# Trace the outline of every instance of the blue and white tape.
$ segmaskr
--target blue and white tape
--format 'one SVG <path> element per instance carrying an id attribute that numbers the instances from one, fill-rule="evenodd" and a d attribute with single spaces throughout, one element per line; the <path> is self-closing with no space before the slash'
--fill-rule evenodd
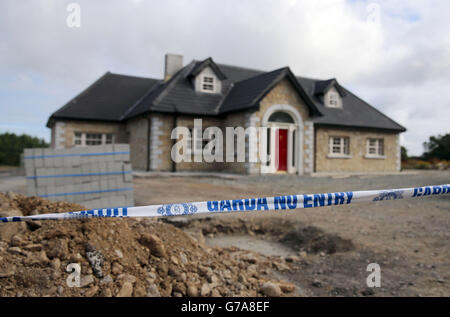
<path id="1" fill-rule="evenodd" d="M 149 217 L 176 216 L 209 213 L 245 212 L 273 210 L 278 211 L 329 206 L 336 206 L 360 203 L 380 202 L 390 200 L 417 199 L 428 197 L 446 195 L 450 194 L 450 184 L 441 185 L 427 186 L 411 188 L 389 189 L 366 191 L 351 191 L 317 194 L 305 194 L 229 200 L 218 200 L 198 202 L 168 204 L 134 207 L 109 208 L 70 212 L 64 213 L 52 213 L 28 216 L 0 218 L 0 223 L 40 220 L 76 219 L 83 218 L 106 217 Z"/>

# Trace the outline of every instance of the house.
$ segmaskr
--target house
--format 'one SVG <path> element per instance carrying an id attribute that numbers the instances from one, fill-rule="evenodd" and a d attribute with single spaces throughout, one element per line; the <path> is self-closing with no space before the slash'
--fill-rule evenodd
<path id="1" fill-rule="evenodd" d="M 201 61 L 194 60 L 183 66 L 183 56 L 166 53 L 164 79 L 145 78 L 114 74 L 108 72 L 50 116 L 47 125 L 51 130 L 52 147 L 60 148 L 116 143 L 130 143 L 132 167 L 137 170 L 166 171 L 218 171 L 247 174 L 272 173 L 307 174 L 315 172 L 391 172 L 400 170 L 400 150 L 399 135 L 406 129 L 339 84 L 336 79 L 320 80 L 297 76 L 287 67 L 268 72 L 216 63 L 211 57 Z M 268 127 L 265 138 L 245 138 L 245 150 L 265 151 L 276 155 L 266 162 L 225 162 L 175 162 L 171 156 L 171 149 L 177 140 L 171 138 L 172 130 L 177 127 L 187 127 L 194 134 L 194 119 L 202 119 L 202 130 L 214 126 L 224 130 L 228 127 Z M 200 133 L 200 142 L 188 140 L 195 150 L 205 146 L 201 131 L 197 131 L 197 138 Z"/>

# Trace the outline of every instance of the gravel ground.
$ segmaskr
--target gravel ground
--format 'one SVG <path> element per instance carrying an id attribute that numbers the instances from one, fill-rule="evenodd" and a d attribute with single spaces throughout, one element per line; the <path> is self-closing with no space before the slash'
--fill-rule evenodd
<path id="1" fill-rule="evenodd" d="M 292 248 L 292 255 L 301 259 L 293 262 L 295 269 L 280 274 L 298 287 L 300 295 L 341 296 L 450 296 L 450 196 L 425 198 L 421 200 L 388 201 L 370 204 L 295 210 L 291 211 L 217 215 L 223 229 L 230 223 L 238 221 L 253 223 L 264 221 L 267 228 L 273 220 L 281 220 L 292 225 L 316 228 L 331 236 L 335 236 L 352 242 L 354 246 L 352 250 L 333 253 L 313 252 Z M 213 177 L 166 177 L 134 178 L 135 204 L 140 205 L 219 199 L 232 199 L 265 196 L 310 193 L 423 186 L 450 183 L 450 171 L 415 171 L 396 175 L 338 176 L 328 177 L 262 176 L 238 176 L 234 179 Z M 245 249 L 256 249 L 259 253 L 273 254 L 278 244 L 282 253 L 289 252 L 277 236 L 257 235 L 242 237 L 242 232 L 227 233 L 207 234 L 207 241 L 215 245 L 222 236 L 221 246 L 233 245 Z M 366 279 L 369 274 L 366 270 L 368 263 L 378 263 L 381 268 L 381 288 L 367 289 Z M 0 191 L 13 190 L 17 192 L 24 192 L 24 178 L 12 177 L 1 177 L 0 182 Z M 191 216 L 189 220 L 195 220 L 202 216 Z M 207 218 L 203 225 L 208 226 Z"/>
<path id="2" fill-rule="evenodd" d="M 269 218 L 279 218 L 304 226 L 311 226 L 352 241 L 356 247 L 352 251 L 336 253 L 331 255 L 307 254 L 304 260 L 299 262 L 296 270 L 284 275 L 303 290 L 303 295 L 340 296 L 368 295 L 383 296 L 450 296 L 450 196 L 429 198 L 418 200 L 390 201 L 371 204 L 284 211 L 282 215 L 278 212 L 265 212 L 257 214 L 240 214 L 218 215 L 224 224 L 235 218 L 253 221 Z M 311 177 L 265 176 L 239 177 L 235 180 L 215 178 L 178 177 L 145 179 L 135 179 L 135 195 L 137 205 L 156 204 L 166 202 L 201 201 L 211 199 L 230 199 L 282 194 L 293 194 L 408 187 L 431 185 L 450 183 L 450 171 L 423 171 L 406 174 L 340 177 Z M 381 266 L 382 279 L 381 288 L 366 289 L 366 279 L 369 274 L 366 270 L 368 263 L 377 263 Z M 245 249 L 249 247 L 248 239 L 238 239 L 228 238 L 231 244 Z M 265 252 L 258 243 L 258 251 Z M 267 248 L 273 248 L 273 244 L 268 244 Z"/>

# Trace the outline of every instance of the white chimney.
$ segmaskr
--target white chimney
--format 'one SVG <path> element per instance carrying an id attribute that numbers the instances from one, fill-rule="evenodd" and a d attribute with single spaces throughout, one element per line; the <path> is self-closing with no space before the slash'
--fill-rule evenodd
<path id="1" fill-rule="evenodd" d="M 181 55 L 171 54 L 167 53 L 169 54 L 165 54 L 165 65 L 164 80 L 166 81 L 168 80 L 177 72 L 183 67 L 183 56 Z"/>

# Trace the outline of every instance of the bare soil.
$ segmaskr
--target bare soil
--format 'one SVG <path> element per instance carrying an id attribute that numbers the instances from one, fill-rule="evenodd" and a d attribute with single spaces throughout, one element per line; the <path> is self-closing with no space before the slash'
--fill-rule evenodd
<path id="1" fill-rule="evenodd" d="M 157 220 L 101 219 L 38 223 L 16 228 L 17 232 L 0 241 L 0 296 L 158 296 L 234 296 L 256 296 L 267 295 L 267 281 L 282 296 L 450 296 L 450 196 L 413 200 L 391 201 L 360 205 L 262 212 L 163 218 Z M 155 177 L 134 179 L 136 206 L 140 205 L 294 194 L 407 187 L 450 183 L 450 171 L 425 171 L 401 175 L 315 177 L 273 176 L 237 176 L 233 179 L 216 177 Z M 14 210 L 23 214 L 75 210 L 81 208 L 67 203 L 53 203 L 37 198 L 0 194 L 0 213 Z M 79 288 L 67 287 L 67 264 L 81 262 L 82 276 L 93 278 L 90 284 Z M 378 263 L 381 268 L 381 288 L 367 288 L 366 279 L 370 273 L 366 271 L 368 263 Z M 1 191 L 13 189 L 22 193 L 25 186 L 16 178 L 0 179 Z M 91 255 L 100 252 L 102 260 L 102 278 L 97 275 Z M 164 255 L 158 251 L 162 246 Z"/>
<path id="2" fill-rule="evenodd" d="M 440 197 L 433 197 L 416 200 L 390 201 L 370 204 L 295 210 L 282 212 L 240 213 L 218 215 L 213 219 L 197 216 L 190 217 L 182 229 L 187 230 L 201 226 L 206 237 L 222 240 L 221 246 L 232 245 L 246 250 L 255 246 L 260 253 L 272 254 L 273 242 L 281 244 L 280 248 L 289 247 L 299 259 L 292 262 L 294 268 L 279 275 L 298 286 L 302 295 L 335 296 L 450 296 L 450 195 Z M 383 175 L 320 177 L 262 176 L 238 177 L 234 180 L 215 178 L 174 177 L 149 179 L 145 178 L 135 179 L 136 201 L 138 205 L 155 204 L 167 202 L 200 201 L 214 199 L 232 199 L 252 197 L 293 194 L 408 187 L 450 183 L 450 171 L 421 171 L 402 175 Z M 368 289 L 365 282 L 369 274 L 366 270 L 369 263 L 378 263 L 381 268 L 381 287 Z M 238 223 L 262 228 L 254 230 L 229 230 Z M 296 234 L 304 243 L 292 243 L 285 236 L 297 228 Z M 252 239 L 232 239 L 244 234 Z M 266 246 L 265 250 L 263 241 L 271 241 Z"/>
<path id="3" fill-rule="evenodd" d="M 231 247 L 210 247 L 205 245 L 204 238 L 201 232 L 186 233 L 172 225 L 153 219 L 100 219 L 79 219 L 67 221 L 36 221 L 24 223 L 0 223 L 0 296 L 102 296 L 106 297 L 153 296 L 262 296 L 273 290 L 277 296 L 294 296 L 298 294 L 295 286 L 273 273 L 291 268 L 281 257 L 272 257 Z M 53 203 L 41 198 L 25 196 L 9 192 L 5 195 L 0 192 L 0 216 L 25 215 L 76 210 L 84 210 L 83 206 L 62 202 Z M 75 264 L 80 267 L 79 282 L 72 274 L 73 270 L 69 268 Z"/>

